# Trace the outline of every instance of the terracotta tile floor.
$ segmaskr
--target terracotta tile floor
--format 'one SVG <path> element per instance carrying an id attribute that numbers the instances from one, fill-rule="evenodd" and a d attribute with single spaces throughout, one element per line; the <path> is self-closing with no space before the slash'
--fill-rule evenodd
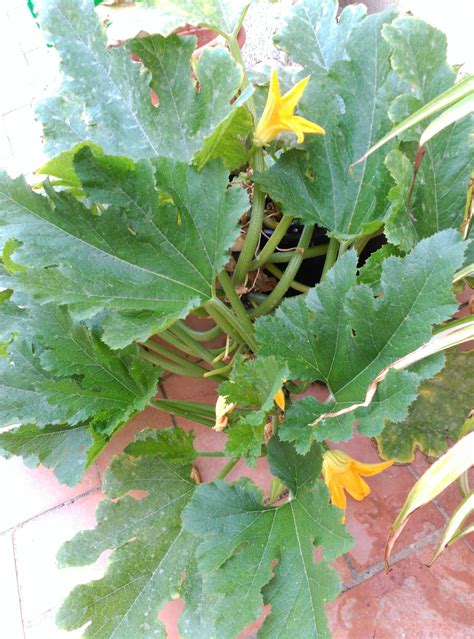
<path id="1" fill-rule="evenodd" d="M 431 570 L 425 566 L 446 519 L 445 514 L 456 502 L 455 488 L 434 503 L 420 510 L 404 531 L 395 548 L 393 568 L 387 577 L 383 571 L 383 551 L 386 533 L 411 486 L 429 462 L 419 453 L 413 466 L 395 466 L 380 475 L 368 479 L 373 493 L 363 502 L 349 501 L 347 516 L 348 526 L 357 541 L 354 549 L 334 564 L 342 580 L 344 591 L 328 608 L 334 639 L 402 639 L 474 639 L 474 609 L 470 606 L 474 581 L 472 567 L 472 546 L 468 542 L 459 542 L 445 552 Z M 28 469 L 19 459 L 0 460 L 0 480 L 9 490 L 3 489 L 0 498 L 0 597 L 2 612 L 1 639 L 62 639 L 80 637 L 81 633 L 65 633 L 55 628 L 54 617 L 58 606 L 73 585 L 101 576 L 106 560 L 104 556 L 94 566 L 58 570 L 54 556 L 62 543 L 80 529 L 93 527 L 95 509 L 101 498 L 100 477 L 112 455 L 116 454 L 144 427 L 160 428 L 172 425 L 170 417 L 151 408 L 133 420 L 119 433 L 81 483 L 73 489 L 60 485 L 49 471 Z M 159 392 L 173 399 L 186 398 L 190 400 L 214 402 L 216 397 L 213 384 L 170 376 L 163 383 Z M 370 462 L 378 459 L 371 440 L 357 436 L 352 441 L 339 446 L 360 459 Z M 264 490 L 268 487 L 269 474 L 263 459 L 254 468 L 249 470 L 242 461 L 228 477 L 232 481 L 242 474 L 250 475 Z M 197 447 L 203 450 L 216 449 L 220 444 L 209 428 L 193 425 L 185 419 L 177 419 L 185 429 L 195 429 Z M 182 607 L 180 601 L 169 604 L 159 615 L 167 624 L 169 639 L 178 639 L 175 622 Z M 224 463 L 219 459 L 208 459 L 198 467 L 204 480 L 210 479 Z M 241 636 L 253 637 L 258 623 Z M 312 392 L 321 395 L 320 387 Z"/>

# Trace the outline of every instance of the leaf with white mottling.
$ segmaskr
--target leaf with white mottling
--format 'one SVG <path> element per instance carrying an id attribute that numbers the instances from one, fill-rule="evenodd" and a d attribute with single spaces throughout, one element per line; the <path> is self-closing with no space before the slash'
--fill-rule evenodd
<path id="1" fill-rule="evenodd" d="M 43 99 L 37 106 L 38 119 L 43 123 L 46 154 L 53 156 L 87 140 L 102 146 L 106 153 L 127 155 L 136 160 L 147 157 L 166 156 L 188 162 L 201 147 L 205 137 L 209 136 L 231 110 L 230 102 L 240 87 L 242 76 L 240 68 L 223 47 L 206 51 L 196 65 L 196 75 L 200 85 L 199 92 L 191 76 L 190 60 L 195 46 L 195 38 L 172 36 L 166 39 L 159 35 L 134 42 L 133 50 L 138 53 L 149 70 L 144 71 L 130 56 L 126 49 L 107 49 L 105 33 L 90 0 L 38 0 L 37 5 L 40 23 L 50 43 L 54 45 L 60 56 L 63 81 L 57 93 Z M 151 103 L 150 86 L 158 93 L 160 103 L 157 108 Z"/>

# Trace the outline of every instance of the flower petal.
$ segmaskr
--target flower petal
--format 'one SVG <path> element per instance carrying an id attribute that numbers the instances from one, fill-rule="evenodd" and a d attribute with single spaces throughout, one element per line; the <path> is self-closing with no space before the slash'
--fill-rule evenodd
<path id="1" fill-rule="evenodd" d="M 371 493 L 371 489 L 367 483 L 358 475 L 354 472 L 349 472 L 345 474 L 338 477 L 339 482 L 344 489 L 356 500 L 361 501 Z"/>
<path id="2" fill-rule="evenodd" d="M 293 116 L 292 119 L 293 123 L 295 120 L 297 125 L 304 133 L 314 133 L 318 134 L 325 135 L 325 131 L 322 127 L 317 124 L 310 121 L 300 116 Z"/>
<path id="3" fill-rule="evenodd" d="M 378 474 L 382 472 L 386 469 L 393 465 L 395 460 L 388 460 L 388 461 L 375 464 L 367 464 L 354 460 L 353 465 L 355 471 L 359 474 L 363 476 L 370 476 Z"/>
<path id="4" fill-rule="evenodd" d="M 273 399 L 282 412 L 286 411 L 285 410 L 285 396 L 282 388 L 280 388 L 275 395 Z"/>
<path id="5" fill-rule="evenodd" d="M 331 498 L 331 503 L 345 511 L 347 504 L 347 499 L 343 489 L 338 482 L 333 479 L 328 482 L 328 488 Z"/>
<path id="6" fill-rule="evenodd" d="M 282 104 L 282 108 L 286 114 L 292 114 L 303 94 L 309 81 L 310 76 L 306 76 L 293 87 L 287 93 L 282 96 L 281 100 Z"/>

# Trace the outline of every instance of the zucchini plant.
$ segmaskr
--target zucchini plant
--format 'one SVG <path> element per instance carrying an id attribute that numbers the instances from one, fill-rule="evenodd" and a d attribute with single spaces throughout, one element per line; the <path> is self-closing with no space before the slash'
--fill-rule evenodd
<path id="1" fill-rule="evenodd" d="M 425 157 L 412 181 L 421 120 L 354 164 L 392 128 L 454 86 L 459 78 L 446 61 L 446 36 L 415 17 L 399 17 L 392 9 L 368 17 L 362 4 L 344 9 L 336 20 L 337 0 L 300 0 L 290 10 L 274 43 L 287 54 L 289 65 L 246 70 L 237 41 L 249 0 L 122 3 L 115 9 L 128 29 L 120 47 L 108 47 L 106 31 L 90 0 L 40 0 L 34 3 L 41 27 L 60 58 L 62 81 L 37 107 L 49 161 L 39 169 L 40 183 L 31 188 L 25 179 L 0 176 L 1 300 L 0 450 L 55 469 L 59 481 L 73 486 L 132 417 L 149 407 L 192 420 L 197 427 L 223 431 L 211 452 L 196 449 L 193 434 L 165 420 L 159 429 L 145 429 L 110 464 L 104 479 L 105 499 L 98 508 L 96 529 L 81 532 L 61 548 L 58 561 L 65 566 L 92 564 L 105 549 L 113 551 L 103 578 L 74 588 L 58 612 L 59 627 L 69 630 L 85 627 L 83 637 L 141 639 L 166 636 L 157 614 L 168 601 L 179 596 L 185 601 L 178 627 L 181 637 L 234 639 L 270 605 L 258 637 L 329 637 L 324 605 L 339 593 L 339 578 L 329 564 L 354 543 L 343 522 L 346 494 L 362 500 L 371 490 L 361 477 L 381 472 L 399 458 L 405 462 L 416 445 L 443 452 L 451 431 L 408 414 L 419 390 L 446 365 L 442 350 L 472 337 L 472 319 L 451 320 L 459 307 L 452 292 L 472 274 L 473 248 L 469 241 L 470 203 L 465 201 L 472 169 L 469 114 L 464 113 L 424 144 Z M 215 404 L 161 397 L 157 383 L 166 374 L 218 382 Z M 337 442 L 352 438 L 355 419 L 359 434 L 378 438 L 386 461 L 368 465 L 337 450 Z M 273 477 L 268 499 L 248 477 L 229 484 L 223 480 L 241 458 L 251 467 L 263 456 Z M 174 33 L 185 25 L 208 28 L 221 39 L 195 52 L 196 38 Z M 221 456 L 227 461 L 213 481 L 199 482 L 199 467 L 206 456 Z M 328 388 L 326 401 L 300 395 L 316 381 Z M 468 379 L 469 353 L 452 358 Z M 114 26 L 114 3 L 110 3 L 109 29 Z"/>

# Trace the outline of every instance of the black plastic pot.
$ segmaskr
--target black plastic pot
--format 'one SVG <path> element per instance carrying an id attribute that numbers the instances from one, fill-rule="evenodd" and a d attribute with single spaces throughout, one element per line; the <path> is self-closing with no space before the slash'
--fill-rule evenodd
<path id="1" fill-rule="evenodd" d="M 320 282 L 325 260 L 325 255 L 304 259 L 295 279 L 304 285 L 312 287 Z M 302 231 L 304 227 L 300 224 L 294 223 L 289 228 L 286 234 L 280 243 L 278 248 L 287 250 L 296 248 L 300 239 Z M 361 253 L 358 263 L 359 268 L 365 263 L 369 256 L 381 247 L 386 241 L 386 237 L 382 234 L 374 238 L 371 238 Z M 315 227 L 310 246 L 319 246 L 328 243 L 329 239 L 326 234 L 327 230 L 321 227 Z M 273 229 L 264 228 L 259 250 L 261 250 L 273 233 Z M 290 287 L 285 296 L 290 297 L 300 293 Z M 283 263 L 275 264 L 280 270 L 284 271 L 287 264 Z"/>

